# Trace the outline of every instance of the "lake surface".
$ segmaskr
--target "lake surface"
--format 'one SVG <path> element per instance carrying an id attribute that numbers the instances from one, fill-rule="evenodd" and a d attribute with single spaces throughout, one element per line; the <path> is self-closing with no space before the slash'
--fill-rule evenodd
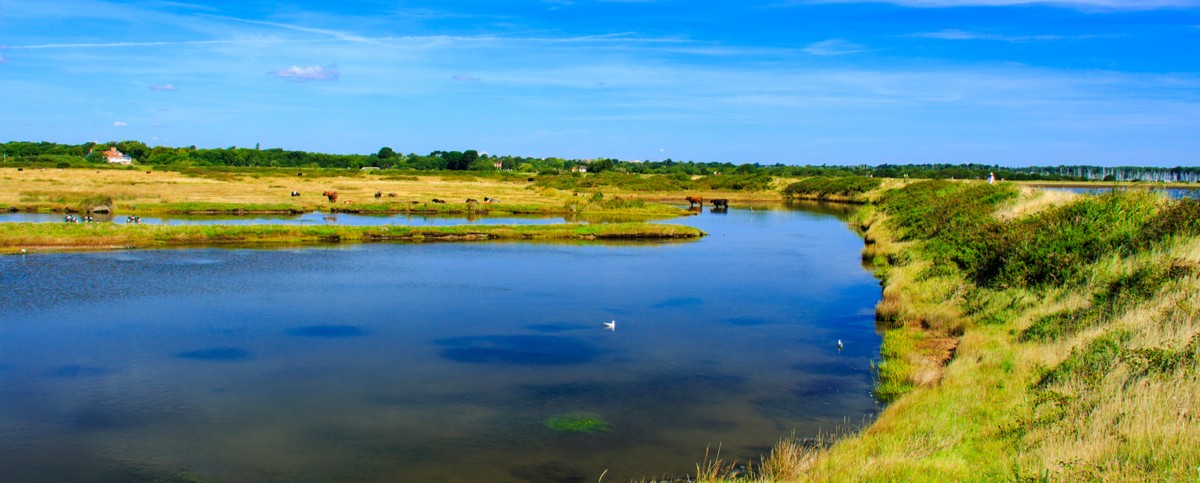
<path id="1" fill-rule="evenodd" d="M 860 264 L 861 241 L 831 212 L 732 209 L 726 214 L 707 212 L 680 220 L 710 233 L 698 242 L 635 245 L 492 243 L 366 245 L 275 251 L 206 249 L 0 256 L 0 473 L 6 481 L 118 481 L 193 478 L 212 481 L 480 481 L 511 482 L 598 481 L 622 481 L 693 472 L 709 446 L 726 460 L 752 461 L 794 430 L 801 437 L 865 422 L 879 407 L 871 395 L 871 364 L 881 345 L 872 317 L 880 286 Z M 562 414 L 602 418 L 607 432 L 556 432 L 546 421 Z"/>
<path id="2" fill-rule="evenodd" d="M 1129 189 L 1148 189 L 1163 196 L 1173 199 L 1189 198 L 1194 199 L 1200 198 L 1200 188 L 1118 188 L 1118 190 Z M 1038 186 L 1039 189 L 1054 191 L 1063 191 L 1080 194 L 1096 195 L 1100 194 L 1111 193 L 1113 188 L 1062 187 L 1053 186 Z"/>

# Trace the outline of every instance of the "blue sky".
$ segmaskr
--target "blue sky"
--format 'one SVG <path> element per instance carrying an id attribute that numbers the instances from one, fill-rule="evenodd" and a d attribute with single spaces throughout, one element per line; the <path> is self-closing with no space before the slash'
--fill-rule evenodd
<path id="1" fill-rule="evenodd" d="M 385 145 L 403 153 L 474 149 L 499 154 L 576 158 L 663 159 L 775 164 L 990 163 L 1013 166 L 1070 164 L 1175 166 L 1200 164 L 1200 0 L 884 0 L 760 0 L 697 2 L 666 0 L 480 0 L 216 1 L 0 0 L 0 140 L 78 142 L 135 139 L 151 145 L 215 147 L 256 146 L 338 153 L 372 153 Z"/>

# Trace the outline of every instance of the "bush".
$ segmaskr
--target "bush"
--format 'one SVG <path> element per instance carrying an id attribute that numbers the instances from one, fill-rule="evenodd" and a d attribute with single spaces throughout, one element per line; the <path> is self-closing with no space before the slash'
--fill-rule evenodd
<path id="1" fill-rule="evenodd" d="M 1140 248 L 1137 240 L 1146 238 L 1145 225 L 1154 218 L 1157 200 L 1150 194 L 1139 192 L 1119 192 L 1105 195 L 1083 197 L 1077 201 L 1016 221 L 994 225 L 987 235 L 989 239 L 976 241 L 976 246 L 986 246 L 990 251 L 983 256 L 983 262 L 965 268 L 978 283 L 999 286 L 1039 286 L 1077 281 L 1087 266 L 1103 257 L 1130 254 Z"/>
<path id="2" fill-rule="evenodd" d="M 805 179 L 785 187 L 783 191 L 784 196 L 790 198 L 801 195 L 814 196 L 822 199 L 832 195 L 851 196 L 864 193 L 878 188 L 881 183 L 881 179 L 858 176 L 846 176 L 844 177 L 814 177 Z"/>

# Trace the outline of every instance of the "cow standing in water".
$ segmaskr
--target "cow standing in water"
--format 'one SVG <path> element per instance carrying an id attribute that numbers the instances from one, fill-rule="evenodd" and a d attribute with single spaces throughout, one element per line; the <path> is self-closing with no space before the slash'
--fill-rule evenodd
<path id="1" fill-rule="evenodd" d="M 329 202 L 336 203 L 336 202 L 338 198 L 338 193 L 335 191 L 326 191 L 321 194 L 324 196 L 326 196 Z"/>
<path id="2" fill-rule="evenodd" d="M 728 199 L 712 199 L 711 202 L 713 205 L 714 209 L 728 209 Z"/>
<path id="3" fill-rule="evenodd" d="M 702 197 L 696 196 L 688 196 L 684 199 L 689 202 L 689 208 L 693 208 L 697 205 L 703 206 L 703 201 Z"/>

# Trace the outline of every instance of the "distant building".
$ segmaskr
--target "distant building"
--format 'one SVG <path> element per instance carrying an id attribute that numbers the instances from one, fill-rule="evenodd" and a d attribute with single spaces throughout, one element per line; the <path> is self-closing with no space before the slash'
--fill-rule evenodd
<path id="1" fill-rule="evenodd" d="M 571 168 L 572 172 L 582 173 L 586 173 L 587 171 L 587 167 L 582 165 L 576 165 Z"/>
<path id="2" fill-rule="evenodd" d="M 499 170 L 501 170 L 503 166 L 503 163 L 500 161 L 494 161 L 493 164 L 494 169 Z"/>
<path id="3" fill-rule="evenodd" d="M 110 149 L 102 153 L 107 157 L 107 162 L 113 164 L 119 164 L 128 165 L 132 164 L 132 159 L 129 155 L 122 153 L 114 147 L 110 147 Z"/>

